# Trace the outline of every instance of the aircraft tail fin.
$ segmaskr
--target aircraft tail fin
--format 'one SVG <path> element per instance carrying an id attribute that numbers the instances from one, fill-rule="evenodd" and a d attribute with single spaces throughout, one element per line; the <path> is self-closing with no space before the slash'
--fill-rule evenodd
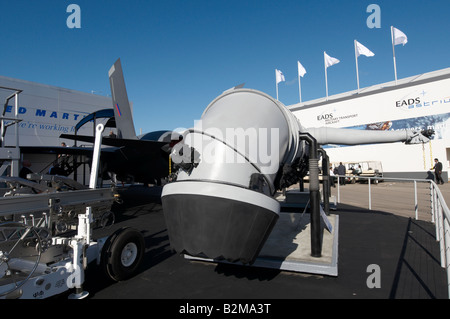
<path id="1" fill-rule="evenodd" d="M 118 138 L 137 139 L 131 111 L 130 105 L 127 94 L 123 73 L 121 63 L 119 58 L 114 64 L 109 71 L 109 75 L 111 90 L 116 125 L 117 131 Z"/>

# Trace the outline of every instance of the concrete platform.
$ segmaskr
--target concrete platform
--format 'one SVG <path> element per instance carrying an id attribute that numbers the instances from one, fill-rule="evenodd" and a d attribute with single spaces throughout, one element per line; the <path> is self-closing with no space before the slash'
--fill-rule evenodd
<path id="1" fill-rule="evenodd" d="M 338 251 L 339 215 L 331 215 L 326 217 L 333 228 L 330 233 L 326 228 L 322 221 L 322 256 L 318 258 L 311 255 L 310 215 L 306 214 L 282 212 L 275 226 L 255 262 L 250 266 L 266 268 L 271 268 L 280 270 L 314 274 L 334 276 L 338 276 Z M 229 263 L 227 261 L 202 258 L 185 255 L 185 259 L 222 263 Z"/>
<path id="2" fill-rule="evenodd" d="M 288 189 L 284 193 L 279 193 L 274 197 L 280 204 L 282 210 L 292 208 L 301 209 L 305 209 L 309 204 L 309 191 L 304 191 L 302 192 L 298 189 Z"/>
<path id="3" fill-rule="evenodd" d="M 296 188 L 285 190 L 284 194 L 280 192 L 274 198 L 280 203 L 281 209 L 305 209 L 309 204 L 309 193 L 308 189 L 301 191 Z M 331 195 L 329 199 L 330 210 L 337 210 L 337 199 L 335 195 Z"/>

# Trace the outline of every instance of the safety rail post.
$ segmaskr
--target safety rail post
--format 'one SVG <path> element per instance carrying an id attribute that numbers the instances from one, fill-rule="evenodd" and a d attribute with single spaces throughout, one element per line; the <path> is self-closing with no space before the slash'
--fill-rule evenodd
<path id="1" fill-rule="evenodd" d="M 446 264 L 445 264 L 447 276 L 447 283 L 449 296 L 450 298 L 450 262 L 449 258 L 450 246 L 450 225 L 448 220 L 446 219 L 445 218 L 444 228 L 445 236 L 444 234 L 445 242 L 445 248 Z"/>
<path id="2" fill-rule="evenodd" d="M 430 194 L 430 199 L 431 217 L 431 222 L 434 223 L 435 223 L 435 202 L 434 195 L 435 193 L 433 185 L 430 183 L 429 182 Z"/>
<path id="3" fill-rule="evenodd" d="M 415 215 L 415 219 L 418 220 L 418 204 L 417 187 L 417 182 L 418 181 L 414 180 L 414 199 Z"/>
<path id="4" fill-rule="evenodd" d="M 437 209 L 436 201 L 437 203 L 436 194 L 436 189 L 433 184 L 433 206 L 434 214 L 432 219 L 431 220 L 434 224 L 436 221 L 436 215 L 437 217 L 436 213 Z"/>
<path id="5" fill-rule="evenodd" d="M 371 210 L 371 205 L 372 207 L 371 202 L 371 178 L 368 178 L 368 184 L 369 200 L 369 210 Z"/>
<path id="6" fill-rule="evenodd" d="M 446 260 L 445 251 L 446 251 L 445 247 L 444 228 L 444 214 L 442 206 L 440 202 L 440 200 L 438 200 L 437 203 L 438 207 L 439 223 L 438 230 L 439 228 L 439 240 L 440 246 L 441 262 L 441 266 L 444 267 L 446 266 Z M 438 199 L 440 199 L 439 195 Z"/>
<path id="7" fill-rule="evenodd" d="M 440 239 L 440 234 L 439 229 L 440 221 L 439 210 L 437 194 L 437 193 L 435 188 L 433 184 L 433 192 L 434 210 L 434 220 L 436 232 L 436 240 L 439 241 Z"/>
<path id="8" fill-rule="evenodd" d="M 336 175 L 337 179 L 336 184 L 337 182 L 337 202 L 340 203 L 340 185 L 339 178 L 340 180 L 340 175 Z"/>

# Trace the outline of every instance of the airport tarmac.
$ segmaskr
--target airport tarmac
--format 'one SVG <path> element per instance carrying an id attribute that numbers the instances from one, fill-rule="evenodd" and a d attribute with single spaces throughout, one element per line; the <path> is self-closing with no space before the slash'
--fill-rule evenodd
<path id="1" fill-rule="evenodd" d="M 417 201 L 417 215 L 419 220 L 431 221 L 430 186 L 429 182 L 417 182 L 415 187 L 412 181 L 407 182 L 392 180 L 386 180 L 377 184 L 371 184 L 370 186 L 366 183 L 347 184 L 338 188 L 337 184 L 331 188 L 331 195 L 340 200 L 340 203 L 376 211 L 383 211 L 392 213 L 399 216 L 416 218 L 415 207 Z M 446 183 L 438 186 L 447 204 L 450 203 L 450 183 Z M 371 196 L 369 196 L 369 187 L 370 191 Z"/>
<path id="2" fill-rule="evenodd" d="M 191 300 L 206 299 L 211 300 L 284 299 L 448 299 L 446 271 L 440 267 L 439 246 L 435 239 L 435 226 L 430 221 L 414 220 L 414 211 L 407 217 L 402 212 L 398 214 L 395 204 L 389 205 L 389 209 L 374 209 L 369 211 L 363 203 L 342 203 L 331 214 L 339 215 L 338 276 L 317 275 L 257 267 L 189 260 L 171 250 L 160 199 L 161 187 L 146 188 L 137 186 L 130 188 L 122 193 L 124 204 L 112 207 L 116 214 L 116 223 L 108 230 L 94 230 L 94 236 L 101 237 L 121 227 L 129 226 L 140 230 L 145 237 L 146 249 L 143 262 L 137 275 L 129 280 L 121 282 L 110 282 L 102 276 L 100 267 L 91 264 L 87 270 L 84 288 L 92 299 L 158 299 Z M 343 202 L 345 198 L 364 198 L 356 195 L 368 185 L 356 184 L 340 187 L 340 195 Z M 389 188 L 385 195 L 384 202 L 398 203 L 398 194 L 406 185 L 395 185 L 395 192 L 386 184 L 381 183 L 371 188 Z M 448 191 L 449 185 L 445 184 L 442 188 Z M 372 287 L 379 280 L 380 287 Z M 332 195 L 337 191 L 333 187 Z"/>

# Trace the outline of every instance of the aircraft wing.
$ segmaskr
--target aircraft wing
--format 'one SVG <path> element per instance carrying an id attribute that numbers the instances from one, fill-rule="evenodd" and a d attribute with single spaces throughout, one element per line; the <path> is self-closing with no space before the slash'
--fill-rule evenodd
<path id="1" fill-rule="evenodd" d="M 102 137 L 102 144 L 105 145 L 118 147 L 122 147 L 127 146 L 125 147 L 143 148 L 141 147 L 156 149 L 160 149 L 164 146 L 168 144 L 167 142 L 163 142 L 147 140 L 137 139 L 128 139 L 118 138 Z M 90 136 L 80 135 L 60 134 L 60 138 L 87 142 L 91 143 L 95 143 L 95 137 Z"/>
<path id="2" fill-rule="evenodd" d="M 64 147 L 54 146 L 56 147 L 50 146 L 21 146 L 20 149 L 21 153 L 36 154 L 62 154 L 79 155 L 83 155 L 92 156 L 93 151 L 92 147 L 88 148 L 84 147 Z"/>

